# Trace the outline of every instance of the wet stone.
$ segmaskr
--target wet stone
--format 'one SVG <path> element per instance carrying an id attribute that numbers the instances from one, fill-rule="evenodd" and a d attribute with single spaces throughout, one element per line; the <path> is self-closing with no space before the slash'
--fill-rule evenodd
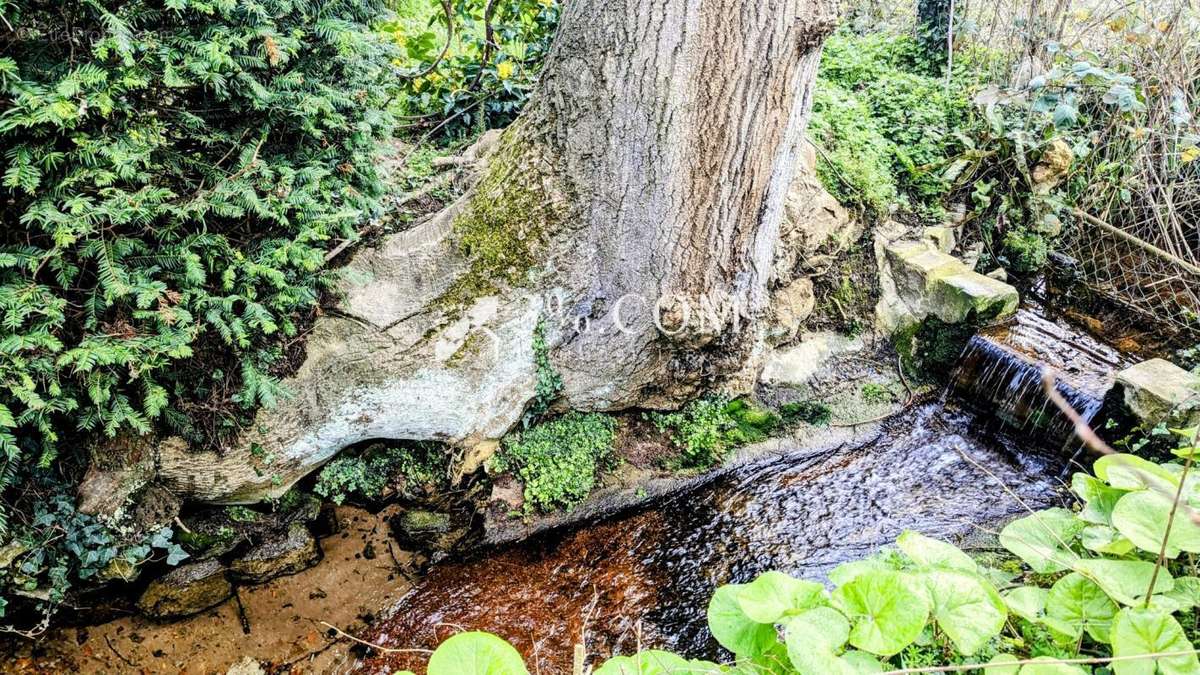
<path id="1" fill-rule="evenodd" d="M 230 570 L 235 579 L 251 583 L 263 583 L 274 578 L 297 573 L 317 563 L 321 557 L 321 551 L 315 539 L 303 523 L 293 522 L 286 531 L 267 538 L 231 563 Z"/>
<path id="2" fill-rule="evenodd" d="M 233 590 L 224 567 L 214 559 L 179 567 L 149 584 L 136 605 L 146 615 L 153 618 L 177 618 L 191 615 L 217 605 L 232 596 Z"/>

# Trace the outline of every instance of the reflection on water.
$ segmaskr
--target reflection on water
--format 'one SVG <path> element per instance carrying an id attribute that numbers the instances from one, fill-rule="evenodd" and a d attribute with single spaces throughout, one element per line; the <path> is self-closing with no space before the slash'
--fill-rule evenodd
<path id="1" fill-rule="evenodd" d="M 946 539 L 971 532 L 974 526 L 1022 511 L 1017 496 L 1035 509 L 1056 501 L 1063 459 L 1016 448 L 1012 439 L 985 431 L 972 414 L 933 403 L 905 412 L 887 425 L 878 440 L 861 447 L 784 458 L 739 469 L 697 489 L 642 510 L 563 533 L 553 533 L 470 562 L 436 566 L 372 633 L 371 641 L 393 647 L 432 649 L 443 638 L 464 629 L 491 631 L 513 642 L 542 673 L 570 672 L 573 646 L 584 641 L 589 654 L 629 653 L 641 647 L 664 647 L 698 657 L 721 656 L 705 627 L 705 607 L 716 585 L 745 581 L 766 570 L 779 569 L 804 578 L 821 579 L 833 566 L 885 546 L 907 527 Z M 421 671 L 423 657 L 413 654 L 390 654 L 361 664 L 369 672 L 389 673 L 401 666 Z"/>

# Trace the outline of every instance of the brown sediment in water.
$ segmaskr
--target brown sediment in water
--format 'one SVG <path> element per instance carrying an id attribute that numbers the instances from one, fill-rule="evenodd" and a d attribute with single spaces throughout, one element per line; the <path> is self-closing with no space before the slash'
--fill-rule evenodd
<path id="1" fill-rule="evenodd" d="M 978 523 L 992 524 L 1032 508 L 1058 503 L 1058 478 L 1065 458 L 1026 452 L 1015 440 L 982 428 L 969 413 L 929 403 L 885 426 L 884 433 L 867 445 L 807 454 L 799 447 L 795 454 L 739 468 L 711 482 L 637 512 L 564 533 L 552 533 L 471 562 L 437 566 L 374 627 L 367 639 L 388 648 L 430 650 L 457 631 L 486 630 L 511 641 L 527 659 L 532 673 L 570 673 L 575 645 L 582 645 L 593 667 L 613 654 L 629 654 L 641 648 L 664 648 L 700 658 L 725 659 L 706 628 L 706 607 L 714 589 L 724 583 L 747 581 L 772 568 L 801 577 L 820 580 L 833 566 L 889 545 L 902 530 L 911 528 L 947 540 L 974 532 Z M 375 654 L 358 665 L 366 673 L 390 673 L 403 668 L 421 672 L 427 655 L 418 651 Z"/>
<path id="2" fill-rule="evenodd" d="M 638 644 L 651 644 L 655 638 L 642 623 L 645 614 L 658 604 L 658 591 L 665 585 L 659 570 L 648 564 L 652 548 L 659 544 L 663 527 L 661 513 L 646 511 L 616 522 L 601 523 L 569 533 L 549 546 L 520 546 L 470 562 L 437 567 L 370 632 L 368 641 L 398 648 L 431 650 L 456 632 L 480 630 L 497 634 L 512 643 L 526 657 L 532 672 L 569 674 L 576 643 L 602 654 L 636 650 Z M 389 673 L 405 669 L 422 672 L 428 657 L 416 652 L 380 654 L 359 664 L 365 672 Z"/>
<path id="3" fill-rule="evenodd" d="M 388 549 L 390 535 L 386 519 L 394 510 L 374 514 L 352 507 L 338 508 L 341 531 L 321 540 L 326 559 L 316 567 L 257 586 L 240 588 L 239 594 L 250 631 L 244 634 L 236 602 L 231 600 L 198 615 L 171 623 L 159 623 L 136 615 L 93 626 L 55 629 L 35 642 L 24 640 L 9 642 L 0 661 L 0 671 L 8 673 L 188 673 L 221 674 L 246 657 L 280 666 L 281 672 L 314 673 L 343 672 L 355 662 L 347 641 L 332 642 L 322 620 L 350 631 L 361 630 L 365 619 L 402 596 L 410 585 L 397 571 Z M 395 551 L 401 563 L 406 563 L 406 553 Z"/>

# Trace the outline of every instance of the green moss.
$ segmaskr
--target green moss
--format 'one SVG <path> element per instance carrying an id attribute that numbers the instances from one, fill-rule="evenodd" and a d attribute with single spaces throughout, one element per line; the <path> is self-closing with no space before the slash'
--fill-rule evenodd
<path id="1" fill-rule="evenodd" d="M 968 341 L 978 328 L 977 321 L 971 320 L 958 324 L 948 324 L 932 316 L 921 322 L 898 330 L 892 337 L 893 344 L 903 363 L 905 373 L 915 379 L 926 382 L 944 381 L 952 371 Z"/>
<path id="2" fill-rule="evenodd" d="M 533 164 L 537 152 L 530 149 L 518 123 L 505 132 L 496 151 L 489 157 L 486 172 L 475 187 L 474 195 L 452 222 L 452 235 L 457 249 L 468 262 L 468 268 L 436 302 L 445 307 L 464 307 L 476 298 L 494 293 L 503 285 L 522 285 L 527 281 L 529 272 L 536 266 L 549 234 L 561 221 L 560 215 L 541 186 L 544 176 Z"/>
<path id="3" fill-rule="evenodd" d="M 780 413 L 784 421 L 789 424 L 802 422 L 816 426 L 827 426 L 832 418 L 832 411 L 829 405 L 818 401 L 801 401 L 783 404 L 780 408 Z"/>

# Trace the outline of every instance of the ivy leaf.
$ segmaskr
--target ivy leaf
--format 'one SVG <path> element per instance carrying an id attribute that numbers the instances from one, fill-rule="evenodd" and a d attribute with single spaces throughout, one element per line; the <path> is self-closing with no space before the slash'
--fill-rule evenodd
<path id="1" fill-rule="evenodd" d="M 857 648 L 882 656 L 889 656 L 897 653 L 917 639 L 929 618 L 929 602 L 922 589 L 917 589 L 920 581 L 900 572 L 880 571 L 867 575 L 862 575 L 836 590 L 833 595 L 834 602 L 851 619 L 850 643 Z"/>
<path id="2" fill-rule="evenodd" d="M 713 595 L 707 610 L 709 629 L 715 639 L 724 647 L 739 657 L 752 657 L 766 653 L 778 644 L 776 629 L 772 624 L 757 622 L 747 616 L 738 603 L 741 585 L 733 584 L 719 587 Z"/>
<path id="3" fill-rule="evenodd" d="M 975 575 L 953 570 L 934 570 L 926 573 L 927 587 L 933 602 L 932 613 L 942 631 L 952 640 L 960 653 L 964 655 L 973 655 L 1003 630 L 1007 616 L 1005 604 L 993 587 Z"/>
<path id="4" fill-rule="evenodd" d="M 1052 627 L 1071 636 L 1073 640 L 1077 640 L 1085 629 L 1094 640 L 1103 643 L 1109 643 L 1109 630 L 1113 619 L 1119 608 L 1099 586 L 1076 572 L 1072 572 L 1057 581 L 1049 591 L 1046 603 L 1046 618 L 1055 620 L 1057 624 Z"/>
<path id="5" fill-rule="evenodd" d="M 1113 511 L 1112 518 L 1114 527 L 1140 549 L 1153 553 L 1157 553 L 1167 532 L 1167 524 L 1173 505 L 1172 499 L 1156 491 L 1144 490 L 1124 495 L 1117 503 Z M 1200 526 L 1180 513 L 1172 521 L 1165 552 L 1168 558 L 1176 558 L 1181 551 L 1200 552 Z"/>
<path id="6" fill-rule="evenodd" d="M 1074 566 L 1075 570 L 1095 583 L 1114 600 L 1123 605 L 1135 605 L 1144 596 L 1154 575 L 1155 564 L 1145 561 L 1098 559 L 1079 560 Z M 1173 578 L 1166 569 L 1160 569 L 1155 582 L 1153 593 L 1166 593 L 1173 589 Z"/>
<path id="7" fill-rule="evenodd" d="M 434 652 L 430 658 L 428 666 L 428 675 L 528 675 L 528 671 L 518 651 L 503 639 L 485 632 L 474 631 L 460 633 L 443 642 Z"/>
<path id="8" fill-rule="evenodd" d="M 736 597 L 738 606 L 747 617 L 758 623 L 773 624 L 785 616 L 803 611 L 825 603 L 824 586 L 819 583 L 796 579 L 786 574 L 775 571 L 769 571 L 756 578 L 753 582 L 739 586 Z"/>
<path id="9" fill-rule="evenodd" d="M 1000 544 L 1027 563 L 1035 572 L 1044 574 L 1068 570 L 1080 557 L 1067 547 L 1083 527 L 1082 522 L 1076 519 L 1072 512 L 1061 508 L 1050 508 L 1013 521 L 1002 530 L 999 536 Z"/>
<path id="10" fill-rule="evenodd" d="M 978 567 L 974 560 L 958 548 L 948 543 L 927 537 L 917 532 L 909 530 L 901 533 L 896 542 L 899 548 L 915 562 L 926 567 L 934 567 L 962 571 L 972 573 L 977 572 Z"/>
<path id="11" fill-rule="evenodd" d="M 1159 610 L 1138 608 L 1124 608 L 1117 614 L 1112 627 L 1113 656 L 1119 658 L 1145 654 L 1190 651 L 1194 648 L 1175 618 Z M 1113 661 L 1112 665 L 1114 675 L 1192 675 L 1200 671 L 1200 664 L 1195 653 L 1164 657 Z"/>

